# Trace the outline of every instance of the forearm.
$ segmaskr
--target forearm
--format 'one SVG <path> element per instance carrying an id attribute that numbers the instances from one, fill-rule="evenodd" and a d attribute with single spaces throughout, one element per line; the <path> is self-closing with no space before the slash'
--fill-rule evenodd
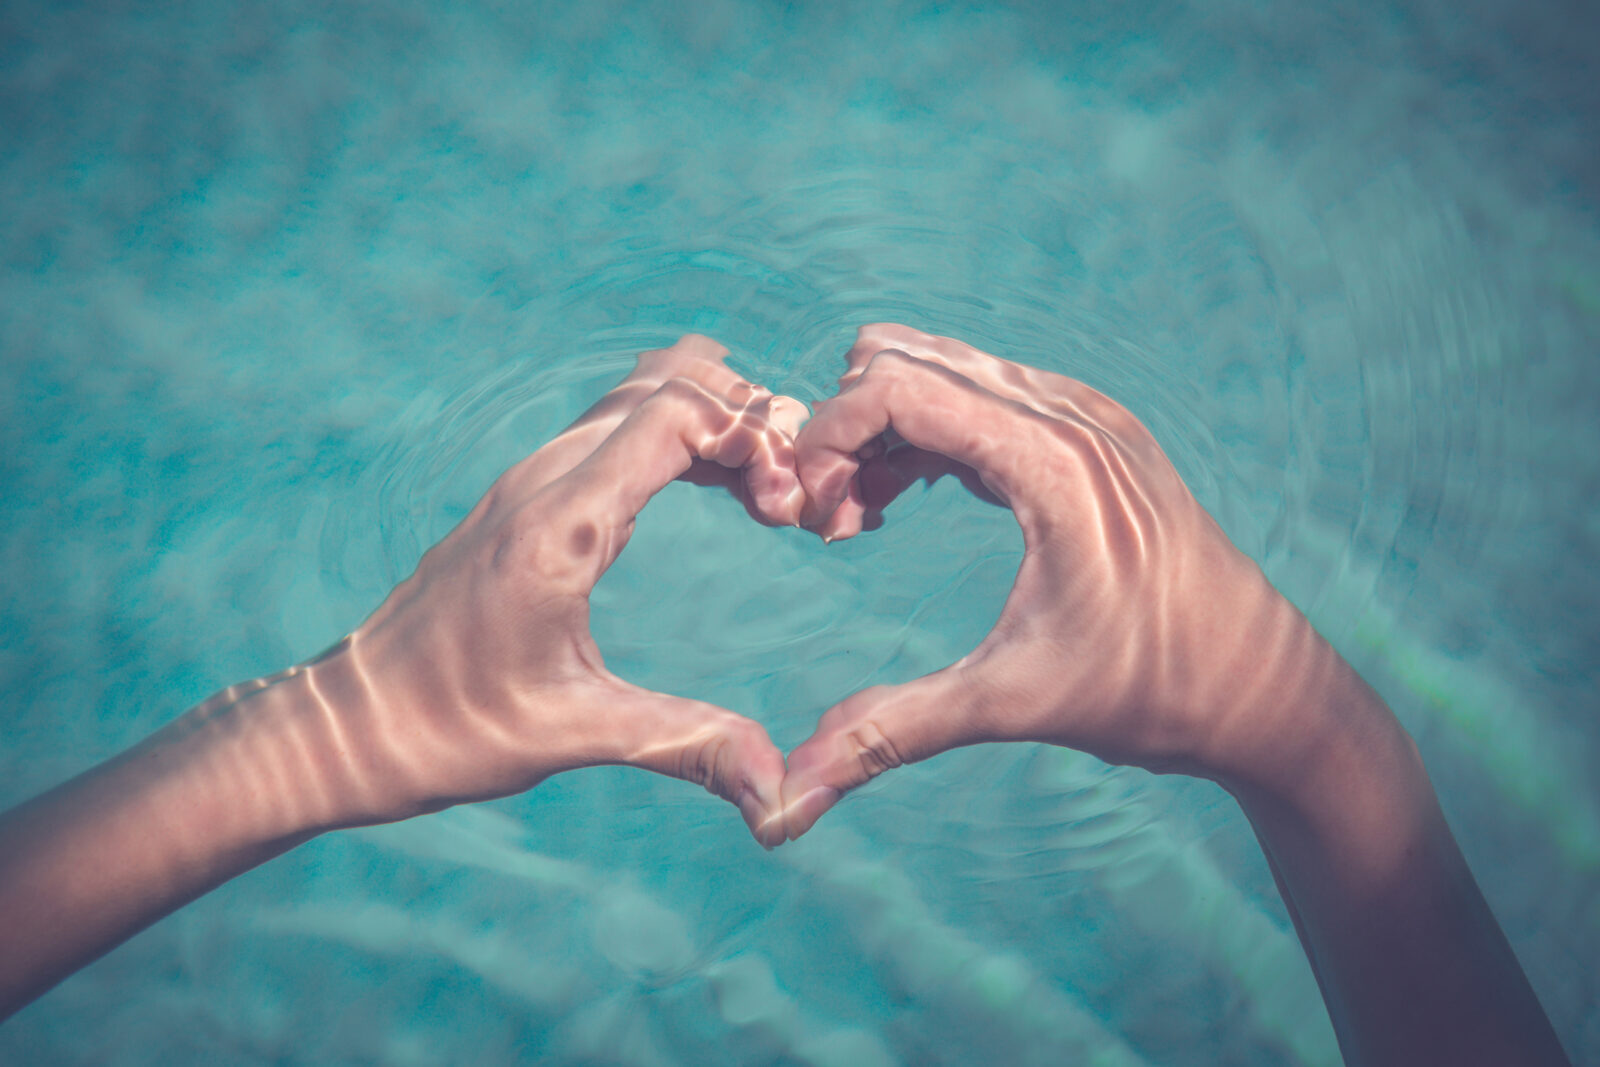
<path id="1" fill-rule="evenodd" d="M 233 877 L 340 822 L 340 807 L 347 802 L 330 787 L 341 779 L 328 764 L 338 753 L 328 742 L 328 718 L 309 673 L 295 669 L 262 686 L 246 685 L 213 698 L 125 753 L 0 817 L 0 1019 L 8 1016 L 74 971 L 160 918 Z"/>
<path id="2" fill-rule="evenodd" d="M 1538 1065 L 1567 1063 L 1561 1047 L 1504 935 L 1482 895 L 1445 820 L 1414 743 L 1373 691 L 1342 662 L 1307 719 L 1334 726 L 1324 736 L 1318 761 L 1287 776 L 1267 768 L 1255 781 L 1226 781 L 1255 828 L 1312 963 L 1346 1058 L 1352 1065 Z"/>

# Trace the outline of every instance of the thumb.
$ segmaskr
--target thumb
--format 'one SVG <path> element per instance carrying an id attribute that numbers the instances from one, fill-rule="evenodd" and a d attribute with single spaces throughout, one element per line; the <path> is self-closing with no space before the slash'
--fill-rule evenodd
<path id="1" fill-rule="evenodd" d="M 959 664 L 901 685 L 871 687 L 850 696 L 824 713 L 814 734 L 789 754 L 787 773 L 782 784 L 782 809 L 784 836 L 793 841 L 809 830 L 844 794 L 886 771 L 980 739 L 971 732 L 973 702 Z"/>
<path id="2" fill-rule="evenodd" d="M 713 704 L 664 694 L 625 683 L 619 702 L 626 744 L 617 762 L 693 782 L 737 806 L 753 836 L 768 849 L 783 842 L 780 789 L 785 770 L 784 757 L 760 723 Z"/>

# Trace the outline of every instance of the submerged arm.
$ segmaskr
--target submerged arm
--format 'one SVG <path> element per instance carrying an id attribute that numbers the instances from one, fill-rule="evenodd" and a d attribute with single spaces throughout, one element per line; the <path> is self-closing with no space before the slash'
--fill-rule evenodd
<path id="1" fill-rule="evenodd" d="M 1344 724 L 1328 733 L 1319 758 L 1292 768 L 1263 768 L 1260 773 L 1222 782 L 1238 799 L 1260 840 L 1318 980 L 1345 1057 L 1350 1064 L 1566 1065 L 1566 1056 L 1502 930 L 1490 910 L 1451 832 L 1414 743 L 1373 691 L 1341 659 L 1308 711 L 1313 717 Z"/>
<path id="2" fill-rule="evenodd" d="M 206 891 L 328 829 L 393 821 L 454 804 L 516 794 L 563 770 L 602 764 L 631 765 L 691 780 L 736 804 L 753 831 L 769 825 L 776 813 L 784 760 L 761 726 L 724 708 L 637 688 L 607 671 L 588 629 L 588 595 L 627 542 L 637 514 L 657 491 L 677 477 L 733 487 L 763 522 L 794 523 L 801 497 L 792 464 L 792 435 L 805 408 L 747 383 L 723 363 L 725 348 L 693 334 L 668 349 L 645 353 L 633 373 L 555 440 L 506 472 L 465 519 L 349 638 L 313 663 L 225 691 L 122 755 L 0 817 L 0 1020 L 72 972 Z"/>
<path id="3" fill-rule="evenodd" d="M 893 492 L 941 465 L 1013 510 L 1026 552 L 995 630 L 962 661 L 904 685 L 865 689 L 827 711 L 814 735 L 791 753 L 784 789 L 786 832 L 798 837 L 847 791 L 884 770 L 962 745 L 994 741 L 1041 741 L 1085 750 L 1109 762 L 1211 778 L 1237 797 L 1265 849 L 1318 980 L 1345 1055 L 1353 1065 L 1561 1065 L 1567 1062 L 1556 1036 L 1459 851 L 1411 739 L 1385 705 L 1202 510 L 1147 430 L 1122 406 L 1076 380 L 999 359 L 952 339 L 883 323 L 862 328 L 837 397 L 826 402 L 797 438 L 797 464 L 811 502 L 808 518 L 826 537 L 852 537 Z"/>
<path id="4" fill-rule="evenodd" d="M 0 1018 L 6 1017 L 68 975 L 152 923 L 231 878 L 337 824 L 336 775 L 325 754 L 334 752 L 309 671 L 296 671 L 216 696 L 132 749 L 0 817 Z"/>

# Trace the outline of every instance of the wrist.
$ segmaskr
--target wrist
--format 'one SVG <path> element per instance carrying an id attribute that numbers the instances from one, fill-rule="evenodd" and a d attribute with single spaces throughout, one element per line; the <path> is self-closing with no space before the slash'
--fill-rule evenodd
<path id="1" fill-rule="evenodd" d="M 308 669 L 296 666 L 272 676 L 239 684 L 192 710 L 145 743 L 159 750 L 186 792 L 193 792 L 212 811 L 225 813 L 240 844 L 293 843 L 348 823 L 348 790 L 339 783 L 337 710 L 320 691 Z"/>
<path id="2" fill-rule="evenodd" d="M 354 654 L 355 636 L 349 636 L 314 659 L 289 670 L 277 700 L 262 724 L 274 747 L 292 749 L 298 762 L 291 775 L 306 800 L 300 806 L 302 821 L 315 832 L 395 821 L 427 810 L 425 804 L 400 796 L 395 784 L 400 778 L 390 767 L 399 757 L 395 747 L 400 739 L 384 734 L 384 724 L 393 718 L 385 715 L 367 664 Z"/>
<path id="3" fill-rule="evenodd" d="M 1320 790 L 1322 781 L 1342 764 L 1380 758 L 1397 768 L 1415 753 L 1410 739 L 1381 698 L 1316 630 L 1301 613 L 1262 578 L 1255 610 L 1243 615 L 1251 638 L 1243 644 L 1216 701 L 1222 711 L 1209 717 L 1218 725 L 1210 734 L 1203 759 L 1209 776 L 1235 795 L 1274 799 L 1279 804 L 1299 803 Z"/>
<path id="4" fill-rule="evenodd" d="M 328 830 L 383 821 L 382 806 L 370 788 L 370 748 L 357 740 L 368 735 L 369 703 L 360 672 L 349 656 L 347 639 L 314 660 L 261 679 L 236 685 L 192 710 L 145 743 L 159 753 L 152 758 L 170 766 L 183 791 L 215 799 L 206 806 L 227 814 L 238 843 L 287 847 Z"/>
<path id="5" fill-rule="evenodd" d="M 1318 636 L 1315 652 L 1299 676 L 1301 684 L 1285 688 L 1253 759 L 1219 781 L 1238 801 L 1265 842 L 1316 842 L 1316 848 L 1344 854 L 1345 870 L 1354 883 L 1392 868 L 1419 836 L 1427 836 L 1438 821 L 1437 801 L 1413 740 L 1375 691 Z"/>
<path id="6" fill-rule="evenodd" d="M 336 721 L 305 670 L 296 669 L 227 689 L 123 753 L 11 811 L 0 820 L 0 956 L 0 1018 L 148 924 L 228 880 L 330 828 L 353 822 L 352 777 L 341 773 Z"/>

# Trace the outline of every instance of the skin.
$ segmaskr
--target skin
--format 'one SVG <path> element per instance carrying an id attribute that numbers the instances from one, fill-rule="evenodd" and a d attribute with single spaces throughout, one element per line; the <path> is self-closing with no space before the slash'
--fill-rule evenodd
<path id="1" fill-rule="evenodd" d="M 329 829 L 393 821 L 456 804 L 519 793 L 562 771 L 600 764 L 631 765 L 693 781 L 736 804 L 752 829 L 774 820 L 785 761 L 759 724 L 713 705 L 639 689 L 607 671 L 588 629 L 588 593 L 625 546 L 638 512 L 655 492 L 677 477 L 733 488 L 762 521 L 794 524 L 801 505 L 791 446 L 805 406 L 747 383 L 721 362 L 727 351 L 707 338 L 688 335 L 671 348 L 642 355 L 634 372 L 560 436 L 498 479 L 477 506 L 354 633 L 316 661 L 222 691 L 131 750 L 0 818 L 0 1019 L 162 916 L 235 876 Z"/>
<path id="2" fill-rule="evenodd" d="M 1457 847 L 1412 740 L 1383 703 L 1198 506 L 1150 434 L 1128 411 L 1080 382 L 996 358 L 955 340 L 883 323 L 862 328 L 838 391 L 798 433 L 795 461 L 808 498 L 805 520 L 835 540 L 878 522 L 883 505 L 914 479 L 952 473 L 1013 512 L 1024 536 L 1024 557 L 997 626 L 973 652 L 952 666 L 907 684 L 863 690 L 825 712 L 815 733 L 790 754 L 783 787 L 785 835 L 799 837 L 845 793 L 884 771 L 963 745 L 994 741 L 1036 741 L 1082 749 L 1108 761 L 1213 779 L 1236 797 L 1258 835 L 1323 992 L 1347 1062 L 1366 1065 L 1566 1064 L 1560 1044 Z"/>
<path id="3" fill-rule="evenodd" d="M 1235 796 L 1257 832 L 1321 986 L 1347 1059 L 1354 1064 L 1566 1064 L 1560 1045 L 1457 848 L 1412 741 L 1379 699 L 1197 505 L 1149 433 L 1123 408 L 1085 385 L 897 325 L 862 328 L 837 394 L 807 423 L 803 406 L 738 378 L 714 341 L 694 336 L 641 357 L 636 371 L 559 437 L 502 476 L 470 514 L 356 632 L 314 662 L 223 691 L 130 751 L 0 818 L 0 1018 L 137 931 L 229 878 L 329 829 L 392 821 L 455 804 L 518 793 L 561 771 L 599 764 L 634 765 L 694 781 L 736 804 L 755 837 L 769 847 L 802 835 L 847 792 L 890 768 L 982 741 L 1031 741 L 1072 746 L 1113 762 L 1212 778 Z M 959 663 L 906 685 L 865 689 L 832 708 L 786 763 L 759 724 L 712 705 L 639 689 L 609 674 L 588 631 L 588 593 L 624 547 L 639 509 L 674 477 L 731 488 L 762 523 L 807 525 L 834 541 L 881 523 L 883 507 L 914 480 L 947 474 L 1015 513 L 1026 554 L 996 629 Z"/>

